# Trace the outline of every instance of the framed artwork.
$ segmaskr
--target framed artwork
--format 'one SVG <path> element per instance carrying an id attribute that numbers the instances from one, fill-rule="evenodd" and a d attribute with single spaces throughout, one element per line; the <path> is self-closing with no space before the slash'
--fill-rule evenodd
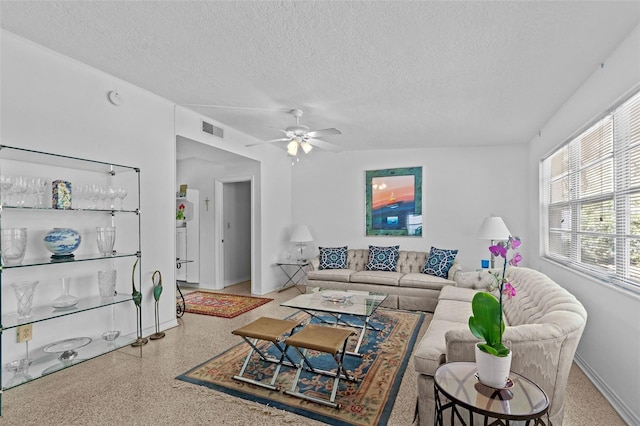
<path id="1" fill-rule="evenodd" d="M 388 235 L 393 236 L 422 236 L 422 167 L 411 167 L 407 168 L 401 168 L 366 171 L 366 207 L 366 236 L 372 236 Z"/>

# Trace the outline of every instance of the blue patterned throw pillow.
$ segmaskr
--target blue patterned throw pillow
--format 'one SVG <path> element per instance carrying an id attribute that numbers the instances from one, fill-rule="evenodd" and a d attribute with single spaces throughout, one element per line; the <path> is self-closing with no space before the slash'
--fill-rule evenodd
<path id="1" fill-rule="evenodd" d="M 342 247 L 319 247 L 320 254 L 319 255 L 319 270 L 330 269 L 347 269 L 347 252 L 348 246 Z"/>
<path id="2" fill-rule="evenodd" d="M 369 245 L 369 252 L 368 261 L 366 265 L 366 270 L 375 271 L 387 271 L 396 272 L 399 246 L 381 247 Z"/>
<path id="3" fill-rule="evenodd" d="M 457 254 L 458 250 L 447 250 L 431 247 L 428 257 L 422 269 L 422 273 L 428 274 L 447 279 L 449 270 L 453 263 Z"/>

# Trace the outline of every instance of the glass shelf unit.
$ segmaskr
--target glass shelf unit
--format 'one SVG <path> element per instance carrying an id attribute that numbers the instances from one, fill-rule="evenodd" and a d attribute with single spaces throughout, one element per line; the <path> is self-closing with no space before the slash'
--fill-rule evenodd
<path id="1" fill-rule="evenodd" d="M 112 351 L 135 344 L 134 354 L 142 357 L 142 322 L 141 307 L 135 304 L 130 280 L 132 264 L 137 263 L 136 287 L 139 292 L 142 279 L 142 269 L 138 263 L 141 259 L 140 168 L 32 150 L 0 144 L 0 229 L 27 228 L 27 245 L 25 257 L 19 264 L 3 265 L 0 269 L 0 377 L 1 389 L 8 389 Z M 52 259 L 42 240 L 51 228 L 71 227 L 79 232 L 82 239 L 72 258 Z M 28 317 L 19 317 L 17 313 L 17 301 L 10 285 L 12 281 L 39 281 L 35 291 L 32 310 Z M 90 337 L 91 343 L 76 350 L 77 354 L 63 362 L 56 353 L 47 353 L 44 349 L 53 343 L 79 337 Z M 97 253 L 96 240 L 96 227 L 116 226 L 116 241 L 113 254 L 107 256 Z M 71 182 L 71 206 L 67 209 L 55 209 L 51 201 L 53 188 L 51 183 L 58 180 Z M 106 269 L 117 271 L 117 294 L 112 297 L 98 296 L 97 271 Z M 79 299 L 77 304 L 68 308 L 52 308 L 52 301 L 60 295 L 59 282 L 62 277 L 69 278 L 75 287 L 71 293 Z M 38 178 L 47 182 L 47 191 L 38 193 L 10 189 L 15 177 L 31 180 Z M 89 186 L 105 189 L 119 188 L 125 194 L 121 197 L 82 198 L 82 189 Z M 11 371 L 8 363 L 28 359 L 30 364 L 25 373 Z M 120 330 L 120 336 L 111 342 L 103 339 L 102 332 Z M 31 327 L 31 336 L 25 341 L 16 338 L 25 327 Z M 0 415 L 2 393 L 0 389 Z"/>
<path id="2" fill-rule="evenodd" d="M 68 308 L 54 308 L 51 306 L 42 306 L 34 307 L 30 316 L 25 318 L 18 317 L 17 312 L 10 312 L 6 314 L 2 313 L 2 323 L 3 331 L 7 330 L 27 324 L 31 324 L 55 318 L 104 307 L 133 300 L 131 294 L 119 294 L 112 297 L 105 298 L 105 297 L 96 296 L 85 298 L 81 298 L 76 305 Z"/>
<path id="3" fill-rule="evenodd" d="M 93 253 L 82 255 L 75 255 L 71 258 L 57 259 L 52 259 L 51 257 L 47 257 L 32 259 L 24 259 L 21 264 L 15 265 L 4 265 L 3 268 L 6 269 L 22 268 L 36 266 L 54 264 L 58 265 L 61 264 L 67 264 L 86 261 L 106 260 L 127 257 L 140 257 L 140 252 L 132 253 L 119 253 L 117 252 L 109 256 L 103 256 L 97 253 Z"/>

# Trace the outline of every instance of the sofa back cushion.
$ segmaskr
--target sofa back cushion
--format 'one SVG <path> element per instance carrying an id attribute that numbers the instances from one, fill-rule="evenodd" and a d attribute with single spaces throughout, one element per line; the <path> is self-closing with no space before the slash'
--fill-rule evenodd
<path id="1" fill-rule="evenodd" d="M 532 269 L 521 267 L 507 267 L 506 278 L 515 287 L 517 294 L 511 299 L 503 298 L 503 308 L 506 319 L 509 325 L 514 326 L 525 324 L 536 324 L 555 323 L 557 315 L 568 311 L 578 314 L 586 320 L 586 311 L 573 295 L 543 274 Z"/>

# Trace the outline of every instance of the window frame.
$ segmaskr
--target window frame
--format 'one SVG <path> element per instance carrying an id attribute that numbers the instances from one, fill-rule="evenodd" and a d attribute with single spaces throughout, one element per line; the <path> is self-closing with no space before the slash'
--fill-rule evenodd
<path id="1" fill-rule="evenodd" d="M 640 295 L 640 266 L 632 249 L 637 251 L 640 244 L 640 232 L 633 234 L 633 230 L 638 228 L 632 217 L 638 222 L 640 211 L 640 170 L 637 164 L 640 152 L 640 91 L 636 86 L 632 92 L 608 111 L 574 133 L 561 144 L 541 159 L 539 164 L 540 182 L 540 249 L 542 257 Z M 599 219 L 603 224 L 599 226 L 590 221 L 591 230 L 584 230 L 581 213 L 599 202 L 603 203 Z M 586 195 L 582 192 L 586 175 L 601 166 L 599 186 L 595 184 L 596 190 L 588 189 Z M 593 263 L 583 261 L 582 252 L 590 251 L 595 252 L 596 248 L 604 251 L 604 257 L 592 256 Z M 606 138 L 610 138 L 610 151 L 601 152 L 594 156 L 593 152 L 581 151 L 582 147 L 593 148 L 608 147 Z M 606 143 L 588 142 L 592 132 L 599 128 L 601 132 L 597 141 Z M 593 238 L 598 243 L 591 245 L 581 243 L 586 238 Z M 607 250 L 612 247 L 613 261 L 607 257 Z M 601 131 L 610 125 L 610 134 Z M 609 204 L 613 208 L 603 213 Z M 603 183 L 603 176 L 611 181 Z M 582 164 L 584 158 L 591 160 Z"/>

